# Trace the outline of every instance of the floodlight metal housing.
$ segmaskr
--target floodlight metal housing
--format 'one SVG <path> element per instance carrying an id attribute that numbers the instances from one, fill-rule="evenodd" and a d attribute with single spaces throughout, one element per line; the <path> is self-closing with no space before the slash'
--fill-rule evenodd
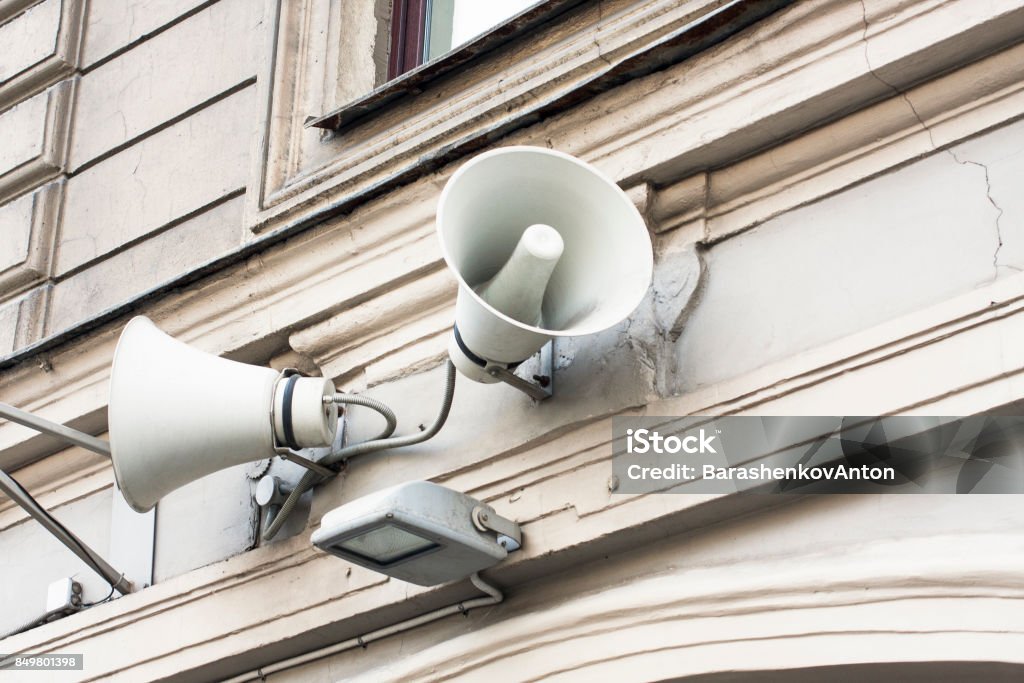
<path id="1" fill-rule="evenodd" d="M 429 586 L 463 578 L 504 560 L 509 551 L 518 549 L 521 541 L 518 525 L 496 514 L 492 508 L 467 495 L 433 483 L 420 481 L 400 484 L 348 503 L 326 514 L 311 540 L 320 549 L 356 564 L 415 584 Z"/>

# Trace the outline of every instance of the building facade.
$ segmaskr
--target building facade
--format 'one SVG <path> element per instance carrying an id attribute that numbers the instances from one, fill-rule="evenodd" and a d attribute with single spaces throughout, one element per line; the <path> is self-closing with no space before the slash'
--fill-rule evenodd
<path id="1" fill-rule="evenodd" d="M 655 252 L 655 278 L 647 298 L 626 322 L 595 336 L 557 341 L 554 398 L 537 404 L 508 387 L 458 381 L 450 421 L 437 437 L 419 446 L 354 459 L 340 477 L 310 492 L 278 538 L 262 542 L 255 480 L 268 472 L 294 482 L 302 470 L 278 460 L 226 469 L 170 494 L 147 516 L 134 516 L 119 502 L 109 460 L 10 423 L 0 423 L 0 467 L 114 565 L 128 566 L 140 590 L 1 640 L 0 652 L 82 653 L 84 670 L 54 674 L 54 680 L 564 680 L 847 680 L 1020 679 L 1024 672 L 1024 511 L 1017 496 L 779 496 L 618 494 L 611 476 L 611 417 L 623 415 L 1018 415 L 1024 384 L 1024 7 L 1020 0 L 559 0 L 510 6 L 466 42 L 429 24 L 429 3 L 405 0 L 0 0 L 0 400 L 106 439 L 110 361 L 121 329 L 136 314 L 203 351 L 257 365 L 296 368 L 391 405 L 405 434 L 434 419 L 458 288 L 443 260 L 433 224 L 439 194 L 455 169 L 479 152 L 511 145 L 551 147 L 592 163 L 628 193 L 648 225 Z M 327 511 L 387 485 L 425 479 L 471 494 L 522 525 L 524 546 L 484 575 L 504 592 L 504 601 L 337 653 L 320 649 L 480 594 L 468 581 L 424 589 L 356 567 L 315 549 L 308 539 Z M 40 616 L 51 581 L 74 575 L 89 602 L 103 601 L 110 588 L 7 498 L 0 500 L 0 633 Z M 371 412 L 352 409 L 344 425 L 352 443 L 380 429 Z M 13 680 L 43 680 L 39 672 L 4 672 Z"/>

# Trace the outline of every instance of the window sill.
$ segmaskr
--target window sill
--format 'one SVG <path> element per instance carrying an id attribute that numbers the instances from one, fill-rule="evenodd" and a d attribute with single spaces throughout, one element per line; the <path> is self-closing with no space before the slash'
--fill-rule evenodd
<path id="1" fill-rule="evenodd" d="M 347 126 L 355 124 L 377 112 L 407 97 L 421 93 L 431 83 L 461 67 L 469 67 L 497 49 L 518 40 L 587 0 L 549 0 L 536 4 L 502 23 L 485 33 L 438 58 L 421 65 L 393 79 L 361 97 L 319 117 L 308 117 L 303 126 L 336 131 Z"/>
<path id="2" fill-rule="evenodd" d="M 329 205 L 339 213 L 445 165 L 518 130 L 556 116 L 618 86 L 679 63 L 727 39 L 790 4 L 793 0 L 767 0 L 755 3 L 738 0 L 660 0 L 629 11 L 628 3 L 599 3 L 576 0 L 549 0 L 520 14 L 484 36 L 324 116 L 309 121 L 305 115 L 323 105 L 324 59 L 316 57 L 328 48 L 321 36 L 300 55 L 291 42 L 304 37 L 300 27 L 313 26 L 301 10 L 286 2 L 277 23 L 277 57 L 260 83 L 269 104 L 260 135 L 261 149 L 254 159 L 254 192 L 249 193 L 246 227 L 255 235 L 264 235 L 305 223 L 311 214 Z"/>

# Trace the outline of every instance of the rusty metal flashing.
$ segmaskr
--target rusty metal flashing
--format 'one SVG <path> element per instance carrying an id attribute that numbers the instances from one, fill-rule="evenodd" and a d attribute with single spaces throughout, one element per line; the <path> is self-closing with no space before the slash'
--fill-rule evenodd
<path id="1" fill-rule="evenodd" d="M 599 73 L 569 93 L 544 101 L 489 128 L 477 131 L 455 142 L 424 155 L 382 180 L 349 193 L 313 213 L 292 220 L 233 251 L 213 259 L 143 292 L 131 299 L 83 320 L 60 332 L 21 349 L 0 359 L 0 371 L 20 365 L 114 321 L 169 293 L 182 288 L 301 233 L 351 212 L 360 205 L 429 174 L 466 155 L 486 147 L 515 131 L 524 128 L 628 81 L 669 67 L 716 45 L 790 4 L 796 0 L 733 0 L 733 1 L 666 36 L 654 44 L 641 49 Z"/>

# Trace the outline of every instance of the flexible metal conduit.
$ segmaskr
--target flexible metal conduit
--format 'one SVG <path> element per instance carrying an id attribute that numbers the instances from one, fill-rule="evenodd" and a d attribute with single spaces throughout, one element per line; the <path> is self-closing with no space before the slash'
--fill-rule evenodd
<path id="1" fill-rule="evenodd" d="M 435 421 L 424 431 L 404 436 L 386 438 L 391 434 L 385 429 L 385 438 L 377 438 L 345 447 L 319 461 L 319 464 L 328 466 L 340 463 L 352 457 L 386 449 L 403 447 L 424 442 L 437 434 L 446 422 L 453 402 L 456 377 L 456 368 L 449 359 L 446 366 L 446 379 L 444 395 L 441 407 Z M 327 479 L 312 471 L 307 471 L 290 494 L 263 535 L 264 540 L 270 540 L 276 535 L 294 509 L 302 495 L 311 488 Z M 354 397 L 360 399 L 359 405 L 370 407 L 385 415 L 391 431 L 394 427 L 394 413 L 380 402 L 363 397 Z M 339 403 L 355 403 L 350 395 L 336 394 L 333 400 Z"/>
<path id="2" fill-rule="evenodd" d="M 227 680 L 225 683 L 242 683 L 265 680 L 266 676 L 289 669 L 358 647 L 364 647 L 371 642 L 429 623 L 453 614 L 466 613 L 472 609 L 501 603 L 504 597 L 500 590 L 484 581 L 478 574 L 474 573 L 469 577 L 474 586 L 488 596 L 464 601 L 403 621 L 333 645 L 262 667 Z"/>
<path id="3" fill-rule="evenodd" d="M 385 420 L 387 424 L 383 431 L 379 434 L 372 440 L 378 440 L 390 437 L 396 429 L 397 423 L 397 419 L 393 411 L 385 404 L 375 399 L 361 395 L 345 394 L 336 394 L 329 400 L 334 403 L 345 405 L 356 405 L 365 407 L 373 410 L 379 413 Z"/>

